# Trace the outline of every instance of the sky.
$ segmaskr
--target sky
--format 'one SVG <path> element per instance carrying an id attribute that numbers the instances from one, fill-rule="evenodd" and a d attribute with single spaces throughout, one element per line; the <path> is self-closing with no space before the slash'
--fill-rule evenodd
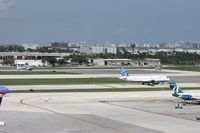
<path id="1" fill-rule="evenodd" d="M 195 42 L 200 41 L 200 0 L 0 0 L 0 42 L 25 43 L 25 42 L 42 43 L 50 43 L 56 41 L 74 42 L 83 41 L 92 43 L 99 42 L 124 42 L 147 43 L 175 42 L 182 41 L 193 41 Z"/>

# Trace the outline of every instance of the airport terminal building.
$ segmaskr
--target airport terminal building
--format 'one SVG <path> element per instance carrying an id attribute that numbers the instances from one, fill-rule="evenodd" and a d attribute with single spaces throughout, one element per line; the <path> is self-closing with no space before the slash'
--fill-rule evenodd
<path id="1" fill-rule="evenodd" d="M 161 66 L 161 64 L 160 59 L 153 59 L 147 58 L 145 59 L 139 60 L 123 59 L 94 59 L 93 63 L 95 64 L 93 65 L 102 66 L 127 66 L 142 67 L 156 67 Z"/>
<path id="2" fill-rule="evenodd" d="M 39 66 L 45 66 L 49 65 L 47 63 L 42 61 L 42 59 L 48 58 L 49 57 L 62 58 L 66 56 L 67 56 L 71 55 L 68 53 L 48 53 L 32 52 L 0 52 L 0 64 L 3 65 L 3 62 L 4 64 L 6 60 L 7 62 L 13 60 L 15 65 L 22 65 Z"/>
<path id="3" fill-rule="evenodd" d="M 0 52 L 0 65 L 6 64 L 5 63 L 5 61 L 9 62 L 10 61 L 14 61 L 14 65 L 21 65 L 40 66 L 48 66 L 48 63 L 43 61 L 43 59 L 51 57 L 53 57 L 57 59 L 61 59 L 66 56 L 68 56 L 71 54 L 69 53 L 49 53 L 31 52 Z M 93 60 L 91 64 L 97 66 L 124 66 L 143 67 L 156 67 L 161 66 L 161 64 L 160 59 L 153 59 L 148 58 L 139 60 L 123 59 L 91 59 Z"/>

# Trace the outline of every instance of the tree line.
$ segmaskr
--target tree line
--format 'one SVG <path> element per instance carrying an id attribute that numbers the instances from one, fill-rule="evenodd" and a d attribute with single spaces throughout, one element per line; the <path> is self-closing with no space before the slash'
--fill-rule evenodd
<path id="1" fill-rule="evenodd" d="M 75 54 L 71 55 L 65 59 L 69 59 L 70 58 L 72 62 L 83 63 L 88 63 L 88 60 L 91 59 L 101 58 L 104 59 L 124 59 L 124 58 L 128 59 L 137 60 L 141 60 L 146 58 L 159 59 L 161 60 L 162 64 L 167 64 L 184 65 L 195 65 L 200 64 L 200 55 L 196 53 L 182 52 L 172 51 L 174 52 L 159 52 L 155 53 L 139 52 L 136 54 L 132 54 L 128 52 L 113 54 L 108 54 L 110 53 L 104 54 L 93 54 L 89 55 L 83 54 L 82 55 L 78 54 L 79 55 Z"/>
<path id="2" fill-rule="evenodd" d="M 200 55 L 196 53 L 182 52 L 178 52 L 174 51 L 172 52 L 161 52 L 153 53 L 139 52 L 136 54 L 132 54 L 128 52 L 113 54 L 108 53 L 106 54 L 83 54 L 72 54 L 69 56 L 64 57 L 64 59 L 61 59 L 57 60 L 56 58 L 52 57 L 46 58 L 42 58 L 42 62 L 48 62 L 53 66 L 57 65 L 56 64 L 60 66 L 64 66 L 68 64 L 71 65 L 69 64 L 73 65 L 74 64 L 79 65 L 92 63 L 93 59 L 99 59 L 97 58 L 106 59 L 124 59 L 141 60 L 146 58 L 159 59 L 160 59 L 162 64 L 166 64 L 183 65 L 199 65 L 200 63 Z M 4 60 L 4 64 L 7 64 L 14 65 L 14 59 L 9 59 L 11 58 Z"/>

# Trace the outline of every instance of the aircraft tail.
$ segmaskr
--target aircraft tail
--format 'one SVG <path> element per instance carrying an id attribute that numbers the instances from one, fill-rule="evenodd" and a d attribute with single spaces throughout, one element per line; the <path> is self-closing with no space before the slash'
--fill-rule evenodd
<path id="1" fill-rule="evenodd" d="M 176 83 L 169 83 L 169 87 L 170 87 L 172 91 L 172 95 L 177 97 L 177 95 L 178 97 L 180 93 L 184 93 L 183 92 L 180 87 L 178 87 Z"/>
<path id="2" fill-rule="evenodd" d="M 128 76 L 128 72 L 122 67 L 120 69 L 120 73 L 122 77 L 127 77 Z"/>

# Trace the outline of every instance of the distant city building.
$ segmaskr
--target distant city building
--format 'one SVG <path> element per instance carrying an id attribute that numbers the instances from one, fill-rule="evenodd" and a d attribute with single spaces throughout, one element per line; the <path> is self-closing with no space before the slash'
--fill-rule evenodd
<path id="1" fill-rule="evenodd" d="M 36 50 L 39 46 L 40 48 L 39 44 L 29 43 L 25 43 L 21 45 L 23 46 L 25 50 L 31 49 Z"/>
<path id="2" fill-rule="evenodd" d="M 195 50 L 200 50 L 200 42 L 182 42 L 184 41 L 176 42 L 170 42 L 157 44 L 155 43 L 146 43 L 142 44 L 130 43 L 112 43 L 108 42 L 102 43 L 88 44 L 88 43 L 84 41 L 80 41 L 78 42 L 54 42 L 49 45 L 51 46 L 44 45 L 42 46 L 38 44 L 30 43 L 17 44 L 13 43 L 1 43 L 0 46 L 0 52 L 28 52 L 26 51 L 34 52 L 38 51 L 36 52 L 63 53 L 74 53 L 95 54 L 113 54 L 122 53 L 122 54 L 127 52 L 132 54 L 147 53 L 153 55 L 157 52 L 170 52 L 177 51 L 182 52 L 186 51 L 191 52 L 195 52 L 199 54 L 199 52 Z"/>
<path id="3" fill-rule="evenodd" d="M 109 53 L 116 54 L 117 53 L 117 49 L 116 45 L 104 45 L 106 46 L 102 45 L 97 45 L 93 46 L 84 46 L 80 47 L 80 53 L 95 54 L 100 54 L 103 53 L 101 54 Z"/>
<path id="4" fill-rule="evenodd" d="M 82 46 L 81 48 L 80 46 L 79 52 L 82 53 L 87 54 L 91 54 L 92 52 L 92 47 L 90 46 Z"/>
<path id="5" fill-rule="evenodd" d="M 92 46 L 92 53 L 95 54 L 105 53 L 104 47 L 102 46 L 101 46 L 95 45 L 97 46 Z"/>
<path id="6" fill-rule="evenodd" d="M 51 42 L 51 47 L 55 49 L 65 49 L 65 50 L 69 48 L 68 45 L 68 43 L 62 42 L 53 42 L 52 44 Z"/>
<path id="7" fill-rule="evenodd" d="M 186 45 L 187 49 L 200 49 L 200 43 L 198 42 L 194 43 L 196 42 L 187 42 Z"/>

